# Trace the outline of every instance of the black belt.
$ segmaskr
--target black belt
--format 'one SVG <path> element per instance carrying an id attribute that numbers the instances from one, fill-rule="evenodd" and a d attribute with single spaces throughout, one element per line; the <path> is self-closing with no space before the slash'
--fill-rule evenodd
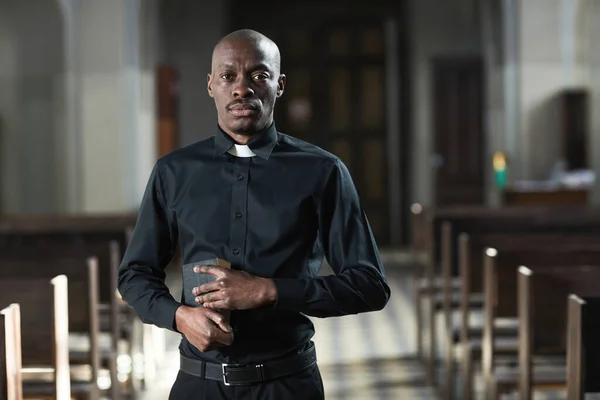
<path id="1" fill-rule="evenodd" d="M 301 353 L 293 355 L 277 361 L 268 361 L 261 364 L 244 364 L 228 363 L 220 364 L 187 358 L 181 355 L 180 360 L 180 368 L 182 372 L 195 376 L 207 379 L 223 381 L 226 386 L 245 385 L 262 382 L 301 372 L 310 367 L 316 363 L 316 353 L 314 345 L 312 343 L 309 349 Z"/>

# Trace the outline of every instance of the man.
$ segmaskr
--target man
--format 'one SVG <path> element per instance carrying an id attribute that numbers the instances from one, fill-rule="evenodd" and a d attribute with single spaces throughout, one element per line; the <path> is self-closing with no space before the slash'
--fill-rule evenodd
<path id="1" fill-rule="evenodd" d="M 208 82 L 208 93 L 215 101 L 218 117 L 216 136 L 177 150 L 159 159 L 152 172 L 139 212 L 138 221 L 119 271 L 119 291 L 144 321 L 181 333 L 181 367 L 171 392 L 170 399 L 323 399 L 324 395 L 313 342 L 314 327 L 307 316 L 326 317 L 380 310 L 387 304 L 390 292 L 375 242 L 349 172 L 339 159 L 315 146 L 277 132 L 273 119 L 274 102 L 283 94 L 286 78 L 280 71 L 280 53 L 274 42 L 255 31 L 243 30 L 226 35 L 215 47 Z M 197 265 L 196 272 L 215 276 L 215 281 L 194 288 L 193 293 L 201 307 L 183 305 L 174 300 L 164 282 L 164 270 L 180 245 L 184 266 L 215 258 L 230 261 L 232 269 Z M 336 275 L 317 276 L 325 254 Z M 223 316 L 223 310 L 230 310 L 230 323 Z"/>

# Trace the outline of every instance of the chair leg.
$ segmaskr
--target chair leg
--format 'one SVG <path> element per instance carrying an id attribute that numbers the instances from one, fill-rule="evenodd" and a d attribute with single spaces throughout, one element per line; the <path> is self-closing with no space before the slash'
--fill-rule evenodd
<path id="1" fill-rule="evenodd" d="M 462 367 L 460 372 L 461 376 L 462 398 L 464 400 L 472 400 L 473 396 L 474 389 L 473 384 L 473 354 L 470 346 L 464 345 L 462 351 L 462 360 L 461 358 Z"/>
<path id="2" fill-rule="evenodd" d="M 100 400 L 100 390 L 97 385 L 98 384 L 94 384 L 88 393 L 78 396 L 74 397 L 78 400 Z"/>
<path id="3" fill-rule="evenodd" d="M 120 383 L 118 377 L 118 370 L 117 359 L 118 355 L 116 351 L 111 355 L 109 362 L 110 362 L 111 391 L 112 400 L 121 400 L 122 396 L 122 392 Z"/>
<path id="4" fill-rule="evenodd" d="M 436 330 L 436 315 L 434 302 L 432 297 L 430 297 L 428 314 L 429 324 L 429 350 L 428 371 L 428 375 L 433 386 L 437 386 L 437 361 Z"/>
<path id="5" fill-rule="evenodd" d="M 422 294 L 420 290 L 419 283 L 419 277 L 414 278 L 414 297 L 416 312 L 416 333 L 417 351 L 417 355 L 418 359 L 422 361 L 424 360 L 423 347 L 423 340 L 422 335 L 423 329 L 422 325 L 423 321 L 422 303 Z"/>
<path id="6" fill-rule="evenodd" d="M 453 343 L 451 329 L 447 328 L 448 331 L 446 335 L 446 346 L 444 360 L 444 400 L 453 400 L 454 396 L 454 360 Z"/>

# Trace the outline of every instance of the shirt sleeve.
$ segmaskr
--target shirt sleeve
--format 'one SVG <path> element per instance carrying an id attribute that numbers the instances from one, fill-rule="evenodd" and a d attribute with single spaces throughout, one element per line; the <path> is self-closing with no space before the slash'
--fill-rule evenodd
<path id="1" fill-rule="evenodd" d="M 175 216 L 169 210 L 166 204 L 159 163 L 157 163 L 152 170 L 139 210 L 136 225 L 118 271 L 118 288 L 122 297 L 135 311 L 143 322 L 152 324 L 175 331 L 175 312 L 181 304 L 174 299 L 165 283 L 165 269 L 174 256 L 177 244 L 177 229 Z"/>
<path id="2" fill-rule="evenodd" d="M 354 184 L 347 168 L 341 161 L 337 160 L 331 171 L 326 176 L 326 181 L 318 202 L 319 235 L 328 261 L 335 275 L 298 279 L 273 278 L 277 293 L 277 299 L 274 305 L 276 309 L 291 310 L 317 317 L 330 317 L 379 310 L 385 307 L 390 297 L 390 291 L 374 237 Z"/>

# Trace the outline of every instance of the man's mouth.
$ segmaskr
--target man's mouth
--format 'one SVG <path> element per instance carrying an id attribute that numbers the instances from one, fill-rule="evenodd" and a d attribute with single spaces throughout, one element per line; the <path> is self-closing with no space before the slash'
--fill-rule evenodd
<path id="1" fill-rule="evenodd" d="M 257 113 L 258 109 L 254 105 L 246 103 L 239 104 L 239 103 L 233 105 L 229 107 L 229 110 L 234 116 L 243 117 L 251 116 Z"/>

